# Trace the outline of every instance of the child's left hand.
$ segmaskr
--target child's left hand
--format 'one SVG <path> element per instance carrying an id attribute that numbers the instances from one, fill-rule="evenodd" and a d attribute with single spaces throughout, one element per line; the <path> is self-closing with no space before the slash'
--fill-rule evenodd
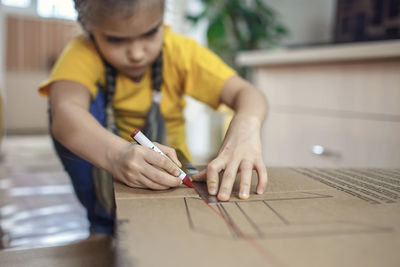
<path id="1" fill-rule="evenodd" d="M 193 176 L 194 181 L 207 181 L 208 190 L 210 195 L 218 195 L 218 199 L 222 201 L 229 200 L 237 174 L 240 173 L 240 181 L 239 198 L 246 199 L 249 197 L 252 174 L 252 170 L 255 169 L 258 175 L 258 183 L 256 191 L 259 195 L 263 193 L 267 184 L 267 172 L 263 161 L 260 137 L 261 122 L 255 117 L 238 114 L 233 118 L 217 157 L 209 163 L 206 169 Z M 219 173 L 223 171 L 221 185 L 219 185 Z"/>

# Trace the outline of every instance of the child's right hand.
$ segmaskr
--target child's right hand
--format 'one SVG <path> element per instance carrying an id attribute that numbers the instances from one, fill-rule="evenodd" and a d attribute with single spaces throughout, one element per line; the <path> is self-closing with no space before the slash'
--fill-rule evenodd
<path id="1" fill-rule="evenodd" d="M 114 177 L 128 186 L 136 188 L 147 188 L 155 190 L 164 190 L 169 188 L 178 186 L 181 184 L 181 180 L 178 176 L 180 172 L 176 165 L 181 166 L 174 149 L 157 143 L 155 143 L 157 147 L 165 153 L 170 159 L 167 158 L 152 150 L 134 143 L 129 143 L 117 151 L 115 156 L 110 155 L 111 172 Z"/>

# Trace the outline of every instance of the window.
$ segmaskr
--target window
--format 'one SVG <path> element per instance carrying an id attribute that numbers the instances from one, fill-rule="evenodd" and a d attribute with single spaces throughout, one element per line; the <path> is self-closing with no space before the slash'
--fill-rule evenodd
<path id="1" fill-rule="evenodd" d="M 22 8 L 26 8 L 30 6 L 31 4 L 31 0 L 1 0 L 1 3 L 4 5 L 9 6 Z"/>
<path id="2" fill-rule="evenodd" d="M 37 0 L 37 12 L 39 16 L 46 17 L 50 17 L 67 19 L 74 20 L 77 18 L 77 13 L 74 8 L 74 5 L 73 0 Z"/>

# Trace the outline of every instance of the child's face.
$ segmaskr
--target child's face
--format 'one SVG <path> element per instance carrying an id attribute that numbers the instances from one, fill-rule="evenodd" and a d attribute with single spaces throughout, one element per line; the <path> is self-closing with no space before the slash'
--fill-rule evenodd
<path id="1" fill-rule="evenodd" d="M 163 39 L 163 8 L 154 5 L 138 4 L 132 17 L 122 19 L 115 15 L 112 19 L 105 21 L 99 25 L 93 26 L 89 30 L 96 40 L 97 45 L 105 59 L 112 65 L 120 71 L 135 81 L 139 81 L 143 76 L 148 68 L 155 60 L 159 54 L 162 47 Z"/>

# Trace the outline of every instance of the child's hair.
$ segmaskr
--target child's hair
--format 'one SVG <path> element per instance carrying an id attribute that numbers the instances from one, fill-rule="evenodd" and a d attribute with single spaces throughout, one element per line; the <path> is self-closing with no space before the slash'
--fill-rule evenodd
<path id="1" fill-rule="evenodd" d="M 113 15 L 118 14 L 118 17 L 123 19 L 125 18 L 129 18 L 133 15 L 136 5 L 140 3 L 150 4 L 151 3 L 158 2 L 163 11 L 164 7 L 165 0 L 74 0 L 75 8 L 78 13 L 78 20 L 85 30 L 88 25 L 97 25 L 101 21 L 108 18 Z"/>

